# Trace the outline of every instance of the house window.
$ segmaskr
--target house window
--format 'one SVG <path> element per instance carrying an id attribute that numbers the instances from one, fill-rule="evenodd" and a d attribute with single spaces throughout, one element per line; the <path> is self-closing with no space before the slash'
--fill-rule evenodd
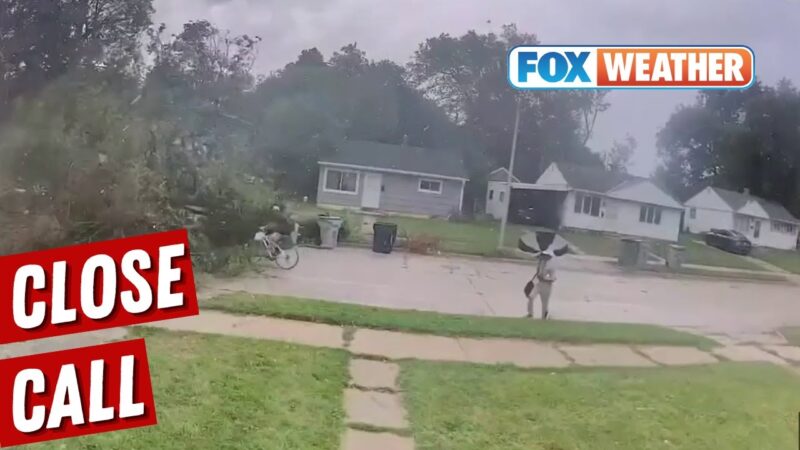
<path id="1" fill-rule="evenodd" d="M 499 201 L 502 202 L 504 201 L 505 192 L 503 191 L 502 190 L 499 194 Z"/>
<path id="2" fill-rule="evenodd" d="M 650 206 L 642 205 L 640 208 L 640 212 L 639 221 L 643 223 L 660 224 L 661 221 L 662 209 L 658 207 L 654 206 Z"/>
<path id="3" fill-rule="evenodd" d="M 601 198 L 594 196 L 578 193 L 576 193 L 574 208 L 574 212 L 580 214 L 585 214 L 597 217 L 600 216 Z"/>
<path id="4" fill-rule="evenodd" d="M 348 171 L 333 169 L 326 169 L 325 176 L 325 190 L 328 191 L 339 192 L 353 194 L 357 193 L 358 179 L 358 172 Z"/>
<path id="5" fill-rule="evenodd" d="M 438 180 L 420 179 L 418 189 L 420 192 L 435 193 L 440 194 L 442 191 L 442 182 Z"/>
<path id="6" fill-rule="evenodd" d="M 494 195 L 494 191 L 493 190 L 489 190 L 489 197 L 488 195 L 489 200 L 492 200 Z"/>
<path id="7" fill-rule="evenodd" d="M 697 214 L 696 208 L 691 208 L 689 214 L 690 218 L 692 219 L 696 219 L 696 212 Z"/>
<path id="8" fill-rule="evenodd" d="M 795 226 L 789 223 L 772 221 L 771 224 L 771 231 L 789 234 L 795 234 Z"/>

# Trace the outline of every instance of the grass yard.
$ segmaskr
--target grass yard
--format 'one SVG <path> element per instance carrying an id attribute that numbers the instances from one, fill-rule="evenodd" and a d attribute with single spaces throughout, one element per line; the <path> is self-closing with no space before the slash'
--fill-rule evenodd
<path id="1" fill-rule="evenodd" d="M 763 267 L 749 261 L 741 256 L 710 247 L 697 241 L 703 241 L 701 236 L 682 234 L 679 239 L 679 245 L 685 246 L 685 257 L 684 262 L 688 264 L 692 264 L 721 267 L 759 271 L 765 271 Z M 666 244 L 658 243 L 652 246 L 654 252 L 662 257 L 666 257 Z"/>
<path id="2" fill-rule="evenodd" d="M 201 303 L 201 307 L 242 314 L 272 316 L 290 319 L 311 321 L 339 325 L 423 333 L 451 336 L 500 337 L 534 339 L 550 341 L 655 344 L 694 346 L 704 348 L 712 347 L 716 344 L 707 338 L 654 325 L 559 321 L 534 321 L 530 319 L 455 315 L 412 310 L 400 310 L 288 297 L 238 293 L 218 297 Z"/>
<path id="3" fill-rule="evenodd" d="M 376 217 L 375 220 L 397 224 L 399 237 L 426 235 L 440 239 L 440 251 L 477 255 L 496 255 L 500 226 L 500 222 L 454 222 L 443 219 L 429 218 L 420 218 L 401 216 L 388 216 L 384 217 Z M 347 241 L 358 242 L 365 242 L 370 240 L 371 236 L 362 232 L 361 225 L 364 216 L 356 212 L 346 211 L 330 211 L 307 204 L 294 204 L 289 211 L 298 218 L 305 218 L 314 217 L 318 214 L 326 212 L 343 217 L 347 222 L 350 229 L 350 235 Z M 524 234 L 526 227 L 509 223 L 504 240 L 505 246 L 516 248 L 518 239 Z"/>
<path id="4" fill-rule="evenodd" d="M 418 450 L 581 450 L 585 449 L 644 450 L 678 449 L 711 450 L 790 449 L 797 445 L 797 413 L 800 402 L 800 378 L 787 370 L 771 365 L 725 363 L 708 366 L 628 370 L 523 371 L 509 368 L 418 362 L 402 363 L 401 380 Z"/>
<path id="5" fill-rule="evenodd" d="M 426 235 L 441 238 L 440 247 L 441 251 L 478 255 L 493 255 L 497 253 L 497 249 L 500 230 L 500 222 L 453 222 L 442 219 L 429 219 L 395 216 L 381 219 L 398 225 L 398 234 L 402 237 L 418 235 Z M 525 233 L 526 227 L 518 225 L 508 224 L 503 244 L 508 247 L 516 248 L 518 239 Z"/>
<path id="6" fill-rule="evenodd" d="M 790 345 L 800 346 L 800 326 L 791 326 L 789 327 L 784 327 L 778 330 L 786 339 Z"/>
<path id="7" fill-rule="evenodd" d="M 564 230 L 559 233 L 565 239 L 579 248 L 580 250 L 589 255 L 609 257 L 617 258 L 619 254 L 620 238 L 615 236 L 607 235 L 596 233 L 591 233 L 577 232 Z"/>
<path id="8" fill-rule="evenodd" d="M 796 250 L 784 250 L 760 248 L 754 252 L 753 256 L 783 269 L 796 274 L 800 274 L 800 253 Z"/>
<path id="9" fill-rule="evenodd" d="M 29 449 L 205 449 L 338 450 L 343 426 L 342 390 L 347 382 L 347 355 L 343 352 L 246 339 L 135 328 L 132 333 L 146 337 L 158 420 L 156 426 L 34 445 Z"/>

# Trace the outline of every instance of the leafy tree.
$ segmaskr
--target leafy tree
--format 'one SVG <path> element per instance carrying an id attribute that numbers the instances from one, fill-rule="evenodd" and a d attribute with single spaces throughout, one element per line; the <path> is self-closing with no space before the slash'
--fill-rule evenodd
<path id="1" fill-rule="evenodd" d="M 704 186 L 712 185 L 735 190 L 748 189 L 754 194 L 783 204 L 796 214 L 800 213 L 800 113 L 800 93 L 789 81 L 783 80 L 773 87 L 758 84 L 745 91 L 716 91 L 700 92 L 694 105 L 678 107 L 658 136 L 658 148 L 662 163 L 657 173 L 671 189 L 684 198 L 693 194 Z"/>
<path id="2" fill-rule="evenodd" d="M 507 166 L 509 161 L 516 105 L 519 100 L 521 118 L 517 149 L 516 173 L 524 178 L 535 178 L 550 162 L 558 160 L 597 165 L 601 163 L 599 156 L 590 152 L 586 147 L 597 115 L 608 107 L 603 94 L 562 91 L 518 93 L 508 85 L 506 77 L 506 55 L 509 48 L 522 43 L 538 44 L 537 36 L 519 32 L 515 25 L 505 25 L 500 36 L 493 33 L 483 34 L 471 31 L 459 37 L 443 34 L 422 42 L 408 66 L 410 82 L 446 111 L 452 120 L 476 138 L 485 150 L 485 158 L 491 167 Z M 479 175 L 479 171 L 473 168 L 473 178 Z"/>
<path id="3" fill-rule="evenodd" d="M 151 23 L 150 18 L 153 11 L 151 0 L 0 0 L 0 99 L 0 111 L 7 111 L 11 101 L 21 95 L 34 94 L 52 81 L 72 71 L 86 68 L 127 74 L 135 73 L 139 67 L 139 51 L 140 39 Z"/>
<path id="4" fill-rule="evenodd" d="M 293 195 L 315 195 L 317 183 L 317 162 L 321 156 L 332 151 L 343 139 L 366 140 L 397 144 L 402 142 L 423 147 L 463 149 L 469 141 L 438 107 L 406 83 L 405 69 L 390 61 L 372 61 L 353 43 L 334 53 L 329 62 L 318 59 L 316 49 L 304 50 L 296 61 L 261 81 L 248 102 L 251 111 L 247 114 L 256 123 L 252 146 L 263 174 L 271 170 L 279 188 Z"/>
<path id="5" fill-rule="evenodd" d="M 636 140 L 630 135 L 626 135 L 625 139 L 622 141 L 615 140 L 610 148 L 603 156 L 606 169 L 613 172 L 627 173 L 627 169 L 631 158 L 637 146 Z"/>

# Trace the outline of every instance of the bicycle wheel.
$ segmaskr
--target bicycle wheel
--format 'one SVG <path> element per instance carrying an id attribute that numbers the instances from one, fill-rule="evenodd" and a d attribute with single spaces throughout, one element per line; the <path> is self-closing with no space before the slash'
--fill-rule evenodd
<path id="1" fill-rule="evenodd" d="M 275 260 L 276 265 L 281 268 L 285 270 L 289 270 L 293 268 L 298 264 L 299 260 L 299 254 L 296 247 L 293 247 L 287 250 L 278 248 L 277 254 Z"/>

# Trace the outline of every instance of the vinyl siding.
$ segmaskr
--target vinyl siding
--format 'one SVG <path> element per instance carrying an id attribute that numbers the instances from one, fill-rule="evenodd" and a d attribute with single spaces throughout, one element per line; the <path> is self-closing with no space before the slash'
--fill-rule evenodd
<path id="1" fill-rule="evenodd" d="M 320 167 L 318 183 L 317 198 L 317 203 L 321 205 L 329 205 L 340 206 L 350 208 L 361 208 L 361 196 L 363 188 L 363 174 L 359 172 L 359 179 L 357 185 L 357 191 L 355 195 L 350 194 L 326 191 L 324 190 L 325 184 L 325 175 L 327 168 L 325 167 Z"/>
<path id="2" fill-rule="evenodd" d="M 383 190 L 380 201 L 380 209 L 385 211 L 414 214 L 437 216 L 445 216 L 459 210 L 462 191 L 462 182 L 455 180 L 437 180 L 442 182 L 442 193 L 418 192 L 419 181 L 421 178 L 428 179 L 436 179 L 432 177 L 423 177 L 399 174 L 383 173 Z"/>
<path id="3" fill-rule="evenodd" d="M 504 214 L 508 199 L 508 186 L 506 181 L 491 181 L 487 183 L 486 204 L 486 213 L 496 219 L 502 219 L 503 214 Z M 500 192 L 504 193 L 502 203 L 500 200 Z M 489 198 L 489 192 L 493 192 L 492 199 Z"/>
<path id="4" fill-rule="evenodd" d="M 600 215 L 596 216 L 574 212 L 574 206 L 576 194 L 573 190 L 567 196 L 564 204 L 562 225 L 569 228 L 608 232 L 626 235 L 670 241 L 674 242 L 678 240 L 681 209 L 662 208 L 660 224 L 643 223 L 639 221 L 640 208 L 644 203 L 608 198 L 601 195 L 594 195 L 601 198 Z"/>
<path id="5" fill-rule="evenodd" d="M 692 207 L 687 207 L 685 211 L 684 228 L 691 233 L 704 233 L 713 228 L 724 229 L 734 229 L 733 212 L 697 207 L 695 207 L 695 217 L 691 218 L 691 211 Z"/>
<path id="6" fill-rule="evenodd" d="M 379 209 L 383 211 L 419 215 L 444 216 L 460 210 L 463 182 L 458 180 L 445 180 L 432 177 L 422 177 L 413 175 L 386 173 L 358 170 L 359 178 L 356 195 L 328 191 L 324 190 L 326 167 L 322 166 L 320 171 L 317 194 L 317 204 L 357 209 L 361 208 L 365 173 L 380 173 L 382 177 L 382 191 L 380 196 Z M 418 187 L 420 178 L 442 181 L 442 193 L 419 192 Z"/>

